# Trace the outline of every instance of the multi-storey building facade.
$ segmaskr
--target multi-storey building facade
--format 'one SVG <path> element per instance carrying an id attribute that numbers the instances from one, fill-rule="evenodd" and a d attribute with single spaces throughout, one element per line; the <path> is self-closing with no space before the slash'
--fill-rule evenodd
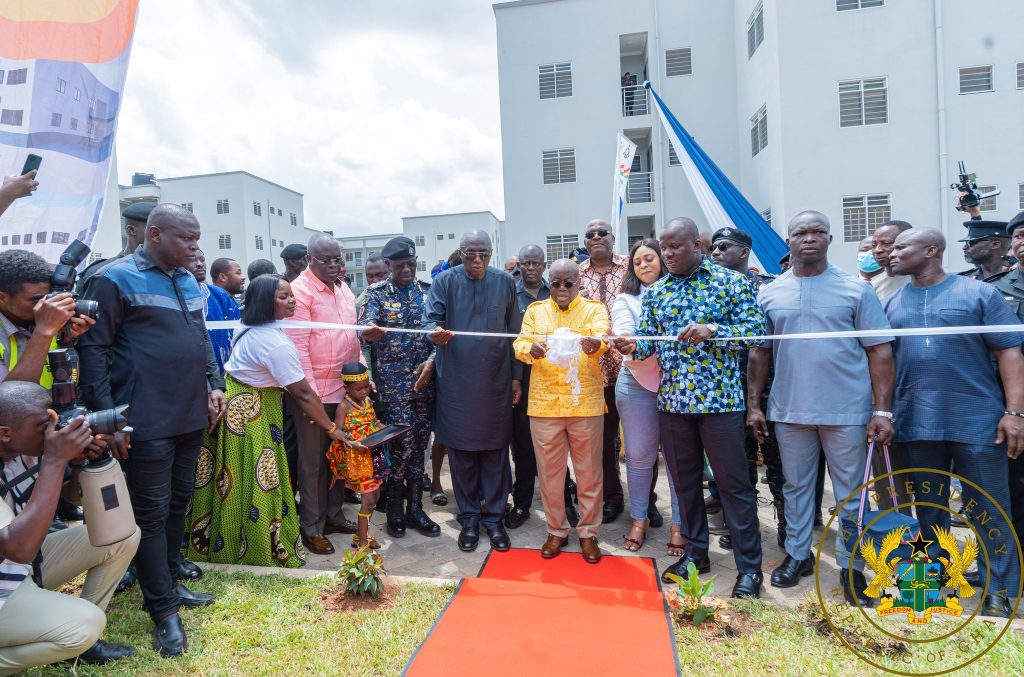
<path id="1" fill-rule="evenodd" d="M 899 2 L 892 0 L 725 0 L 718 2 L 647 0 L 523 0 L 496 4 L 506 219 L 504 248 L 510 252 L 531 241 L 559 251 L 593 218 L 608 218 L 617 131 L 638 143 L 622 225 L 630 239 L 654 233 L 667 219 L 684 214 L 704 219 L 642 82 L 649 80 L 682 124 L 780 234 L 796 212 L 816 208 L 831 217 L 835 241 L 831 259 L 852 269 L 858 241 L 888 217 L 941 228 L 951 241 L 947 263 L 954 268 L 964 265 L 956 240 L 964 236 L 963 215 L 953 209 L 957 161 L 963 159 L 985 189 L 999 189 L 1002 195 L 983 203 L 984 216 L 1006 220 L 1024 207 L 1024 125 L 1024 54 L 1015 35 L 1024 23 L 1024 2 L 996 0 L 971 13 L 954 0 Z"/>

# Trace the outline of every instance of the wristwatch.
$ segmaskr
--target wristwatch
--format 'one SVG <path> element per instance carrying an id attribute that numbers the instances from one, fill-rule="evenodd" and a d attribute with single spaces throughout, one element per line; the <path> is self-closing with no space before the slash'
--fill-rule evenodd
<path id="1" fill-rule="evenodd" d="M 715 337 L 717 335 L 718 329 L 718 325 L 714 323 L 711 323 L 706 325 L 710 331 L 711 333 L 711 337 Z"/>
<path id="2" fill-rule="evenodd" d="M 892 412 L 886 411 L 873 411 L 871 416 L 876 416 L 885 418 L 892 422 L 894 420 L 894 416 Z"/>

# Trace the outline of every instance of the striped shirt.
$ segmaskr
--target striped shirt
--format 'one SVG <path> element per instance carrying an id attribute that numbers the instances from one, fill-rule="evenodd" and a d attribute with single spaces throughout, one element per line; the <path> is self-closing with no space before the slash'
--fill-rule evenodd
<path id="1" fill-rule="evenodd" d="M 32 574 L 32 563 L 24 564 L 0 557 L 0 605 L 1 607 L 26 578 L 30 578 Z M 34 483 L 34 478 L 29 478 L 11 489 L 0 502 L 0 528 L 4 528 L 12 522 L 28 500 L 26 494 Z M 21 456 L 3 464 L 0 480 L 5 483 L 15 478 L 27 469 Z"/>

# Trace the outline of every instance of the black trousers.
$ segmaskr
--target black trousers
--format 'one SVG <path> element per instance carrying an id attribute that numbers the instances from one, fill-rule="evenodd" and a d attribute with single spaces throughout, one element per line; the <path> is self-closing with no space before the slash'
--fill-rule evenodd
<path id="1" fill-rule="evenodd" d="M 1010 514 L 1018 541 L 1024 544 L 1024 453 L 1016 459 L 1009 459 L 1009 466 Z"/>
<path id="2" fill-rule="evenodd" d="M 604 388 L 604 396 L 608 412 L 604 416 L 603 445 L 602 462 L 603 468 L 603 500 L 605 504 L 621 507 L 625 504 L 619 470 L 618 456 L 616 450 L 616 442 L 619 437 L 619 429 L 620 419 L 616 404 L 615 387 L 614 383 Z"/>
<path id="3" fill-rule="evenodd" d="M 295 493 L 297 485 L 298 461 L 298 443 L 295 428 L 295 422 L 290 407 L 294 407 L 295 403 L 288 397 L 282 398 L 283 420 L 283 443 L 288 466 L 289 474 L 290 487 L 293 494 Z"/>
<path id="4" fill-rule="evenodd" d="M 185 514 L 193 494 L 196 465 L 204 430 L 199 430 L 169 438 L 133 442 L 128 460 L 122 463 L 126 473 L 126 480 L 136 521 L 142 535 L 135 559 L 139 585 L 153 621 L 159 621 L 180 610 L 180 601 L 176 589 L 176 574 L 180 560 L 180 550 L 185 529 Z"/>
<path id="5" fill-rule="evenodd" d="M 707 516 L 703 498 L 703 460 L 706 453 L 714 475 L 734 548 L 733 553 L 739 573 L 761 572 L 762 555 L 755 489 L 750 482 L 744 450 L 744 411 L 710 414 L 675 414 L 659 412 L 660 435 L 668 469 L 675 481 L 681 516 L 681 531 L 686 543 L 686 554 L 695 560 L 704 558 L 710 549 Z"/>
<path id="6" fill-rule="evenodd" d="M 448 449 L 448 454 L 454 494 L 459 510 L 457 518 L 462 527 L 482 524 L 489 529 L 496 528 L 500 523 L 511 486 L 511 473 L 508 448 L 497 450 L 476 451 Z"/>

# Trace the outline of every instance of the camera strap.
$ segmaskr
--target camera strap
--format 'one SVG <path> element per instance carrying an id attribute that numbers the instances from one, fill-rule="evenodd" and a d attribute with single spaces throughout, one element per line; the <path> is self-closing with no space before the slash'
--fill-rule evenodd
<path id="1" fill-rule="evenodd" d="M 8 482 L 0 482 L 0 499 L 4 496 L 13 488 L 25 480 L 36 474 L 40 468 L 40 464 L 37 464 L 26 470 Z"/>

